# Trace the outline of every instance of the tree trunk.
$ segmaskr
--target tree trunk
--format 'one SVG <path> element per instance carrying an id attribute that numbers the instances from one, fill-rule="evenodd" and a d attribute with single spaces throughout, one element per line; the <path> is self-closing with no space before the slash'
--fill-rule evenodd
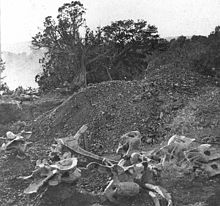
<path id="1" fill-rule="evenodd" d="M 76 75 L 73 79 L 71 83 L 70 89 L 72 90 L 76 90 L 82 87 L 86 87 L 87 86 L 86 73 L 85 57 L 84 51 L 82 51 L 82 54 L 80 58 L 80 63 L 79 68 L 80 66 L 79 70 L 78 70 Z"/>
<path id="2" fill-rule="evenodd" d="M 85 53 L 86 52 L 82 51 L 81 62 L 81 69 L 80 74 L 81 76 L 82 74 L 81 79 L 82 82 L 81 82 L 84 87 L 87 87 L 86 70 L 85 59 Z"/>
<path id="3" fill-rule="evenodd" d="M 111 75 L 109 71 L 109 69 L 110 68 L 106 67 L 105 66 L 107 74 L 110 81 L 112 81 L 112 79 Z"/>

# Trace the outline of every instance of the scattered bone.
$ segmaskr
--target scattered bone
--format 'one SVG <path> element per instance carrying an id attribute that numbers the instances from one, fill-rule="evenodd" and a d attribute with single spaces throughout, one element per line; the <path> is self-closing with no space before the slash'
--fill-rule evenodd
<path id="1" fill-rule="evenodd" d="M 177 159 L 177 161 L 182 160 L 180 159 L 184 158 L 183 152 L 190 148 L 191 143 L 195 141 L 195 139 L 188 138 L 184 136 L 174 135 L 169 140 L 166 146 L 161 149 L 165 151 L 165 154 L 166 152 L 164 159 L 165 160 L 172 158 L 173 158 L 174 154 Z"/>
<path id="2" fill-rule="evenodd" d="M 47 176 L 34 181 L 33 183 L 29 185 L 29 187 L 24 190 L 24 193 L 27 194 L 31 194 L 36 193 L 39 189 L 41 187 L 53 176 L 57 173 L 57 170 L 53 170 L 53 171 L 48 172 Z"/>
<path id="3" fill-rule="evenodd" d="M 197 147 L 189 150 L 185 152 L 185 153 L 187 157 L 190 161 L 195 161 L 203 163 L 207 163 L 214 160 L 219 159 L 220 159 L 220 154 L 218 150 L 210 145 L 211 144 L 202 144 Z"/>
<path id="4" fill-rule="evenodd" d="M 125 196 L 130 197 L 128 196 L 133 196 L 137 195 L 140 191 L 140 187 L 137 183 L 131 182 L 120 182 L 114 179 L 110 181 L 110 182 L 106 188 L 103 194 L 109 201 L 117 204 L 118 203 L 119 203 L 117 199 L 118 196 Z"/>
<path id="5" fill-rule="evenodd" d="M 161 152 L 157 152 L 157 155 L 162 156 L 164 155 L 162 163 L 163 166 L 165 161 L 171 161 L 176 162 L 176 165 L 186 168 L 187 166 L 187 162 L 189 163 L 188 166 L 189 169 L 193 168 L 197 168 L 202 170 L 207 173 L 209 177 L 212 177 L 220 174 L 220 155 L 219 148 L 214 147 L 210 144 L 198 144 L 199 142 L 194 139 L 185 137 L 186 136 L 173 135 L 169 140 L 167 145 L 163 147 L 159 150 Z"/>
<path id="6" fill-rule="evenodd" d="M 120 175 L 124 174 L 120 171 L 120 166 L 116 165 L 112 165 L 114 166 L 111 166 L 110 170 L 113 176 L 112 179 L 108 185 L 105 189 L 103 194 L 109 201 L 114 203 L 118 203 L 118 202 L 117 198 L 120 196 L 133 196 L 137 195 L 140 191 L 140 187 L 137 183 L 133 182 L 133 180 L 132 178 L 127 179 L 127 181 L 120 181 Z M 119 175 L 119 171 L 120 173 Z M 131 175 L 129 176 L 131 177 Z"/>
<path id="7" fill-rule="evenodd" d="M 24 192 L 25 194 L 29 194 L 36 193 L 39 189 L 41 187 L 45 184 L 47 183 L 52 186 L 58 185 L 60 182 L 71 183 L 77 181 L 81 176 L 81 171 L 77 168 L 76 167 L 77 163 L 77 159 L 74 157 L 70 158 L 64 159 L 63 160 L 56 162 L 53 164 L 49 165 L 47 161 L 37 161 L 36 164 L 37 169 L 33 171 L 31 175 L 25 177 L 25 176 L 18 177 L 19 179 L 23 179 L 25 180 L 30 179 L 34 179 L 32 183 L 26 188 Z M 64 172 L 66 174 L 63 176 Z M 67 174 L 68 171 L 68 176 Z"/>
<path id="8" fill-rule="evenodd" d="M 17 154 L 17 157 L 22 158 L 24 158 L 21 156 L 26 156 L 26 154 L 25 153 L 28 145 L 32 144 L 32 142 L 28 142 L 25 140 L 29 139 L 32 133 L 33 132 L 27 132 L 23 131 L 17 134 L 12 133 L 14 132 L 8 131 L 6 134 L 6 138 L 1 138 L 6 140 L 6 143 L 3 143 L 1 147 L 1 151 L 2 150 L 8 153 L 13 153 Z M 27 134 L 27 136 L 24 135 Z"/>
<path id="9" fill-rule="evenodd" d="M 116 152 L 123 154 L 123 158 L 118 162 L 99 156 L 85 150 L 79 146 L 79 139 L 87 129 L 87 125 L 83 125 L 74 136 L 70 136 L 57 140 L 57 144 L 52 146 L 52 152 L 59 155 L 60 160 L 50 164 L 45 161 L 37 161 L 37 169 L 30 175 L 26 177 L 21 177 L 24 179 L 34 178 L 36 180 L 24 191 L 29 194 L 35 192 L 42 186 L 47 183 L 48 185 L 55 186 L 62 182 L 70 182 L 77 181 L 81 176 L 81 170 L 77 166 L 77 159 L 71 156 L 71 153 L 76 153 L 86 157 L 93 161 L 88 164 L 84 169 L 88 170 L 92 170 L 96 169 L 99 172 L 105 172 L 110 174 L 111 179 L 103 194 L 110 202 L 118 203 L 118 197 L 123 196 L 136 196 L 142 188 L 149 193 L 154 202 L 155 206 L 160 206 L 160 198 L 167 200 L 167 206 L 172 206 L 172 199 L 170 193 L 164 188 L 156 184 L 153 177 L 159 175 L 160 171 L 163 170 L 164 166 L 162 159 L 167 163 L 171 162 L 175 165 L 187 167 L 189 162 L 191 168 L 195 165 L 208 173 L 210 177 L 220 174 L 220 154 L 217 149 L 208 144 L 194 144 L 195 140 L 184 136 L 175 135 L 170 138 L 166 145 L 151 151 L 141 151 L 141 136 L 140 132 L 136 131 L 129 132 L 121 136 L 118 148 Z M 69 153 L 63 153 L 63 148 L 68 148 Z M 10 132 L 8 135 L 9 139 L 15 137 Z M 66 172 L 70 173 L 67 177 L 61 176 Z M 24 134 L 19 134 L 16 138 L 20 138 Z"/>

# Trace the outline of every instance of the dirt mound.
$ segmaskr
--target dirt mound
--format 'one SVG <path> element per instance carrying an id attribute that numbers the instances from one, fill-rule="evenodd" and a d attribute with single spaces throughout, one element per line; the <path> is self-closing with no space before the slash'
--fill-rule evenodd
<path id="1" fill-rule="evenodd" d="M 52 138 L 61 138 L 74 133 L 84 124 L 88 124 L 90 131 L 85 143 L 90 151 L 102 153 L 111 153 L 116 146 L 119 137 L 126 132 L 133 130 L 139 130 L 144 136 L 144 141 L 148 142 L 160 140 L 164 139 L 171 129 L 170 124 L 176 115 L 178 110 L 184 108 L 193 97 L 198 96 L 206 91 L 206 86 L 211 85 L 211 80 L 183 68 L 176 68 L 170 65 L 165 65 L 148 72 L 147 80 L 126 82 L 127 81 L 117 81 L 107 82 L 88 87 L 67 99 L 64 103 L 45 116 L 37 120 L 34 126 L 36 132 L 50 143 Z M 108 145 L 107 149 L 104 145 Z"/>
<path id="2" fill-rule="evenodd" d="M 183 95 L 171 93 L 161 88 L 161 86 L 153 83 L 149 83 L 145 81 L 141 82 L 136 81 L 128 82 L 114 81 L 116 82 L 108 82 L 90 87 L 72 96 L 61 105 L 47 115 L 39 119 L 36 123 L 35 127 L 39 136 L 39 130 L 40 128 L 40 133 L 49 144 L 53 138 L 57 137 L 61 138 L 74 133 L 84 124 L 88 124 L 89 128 L 89 133 L 86 140 L 87 149 L 101 154 L 106 153 L 112 153 L 118 142 L 118 138 L 123 134 L 132 130 L 138 130 L 143 134 L 146 141 L 152 140 L 153 141 L 163 138 L 166 131 L 165 124 L 168 124 L 177 110 L 182 107 L 187 100 Z"/>

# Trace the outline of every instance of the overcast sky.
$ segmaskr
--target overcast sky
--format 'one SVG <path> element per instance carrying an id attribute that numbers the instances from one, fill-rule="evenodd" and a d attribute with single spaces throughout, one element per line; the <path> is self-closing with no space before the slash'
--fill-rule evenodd
<path id="1" fill-rule="evenodd" d="M 143 19 L 154 25 L 158 28 L 159 34 L 163 37 L 177 36 L 181 35 L 190 36 L 194 34 L 208 35 L 212 31 L 214 30 L 215 26 L 220 25 L 220 0 L 81 0 L 81 1 L 87 9 L 86 17 L 88 26 L 94 29 L 98 26 L 102 26 L 110 23 L 111 21 L 125 19 Z M 65 3 L 71 1 L 65 0 L 1 0 L 1 14 L 2 44 L 19 42 L 24 41 L 30 41 L 32 36 L 36 34 L 38 30 L 38 27 L 42 27 L 42 23 L 45 17 L 50 15 L 56 17 L 58 7 Z"/>

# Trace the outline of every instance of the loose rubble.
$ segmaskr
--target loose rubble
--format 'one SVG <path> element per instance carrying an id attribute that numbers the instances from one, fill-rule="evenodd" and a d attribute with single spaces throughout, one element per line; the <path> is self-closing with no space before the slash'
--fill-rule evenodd
<path id="1" fill-rule="evenodd" d="M 120 204 L 120 197 L 130 197 L 138 195 L 141 190 L 147 192 L 154 202 L 155 206 L 161 206 L 161 200 L 166 200 L 166 206 L 173 206 L 172 195 L 172 191 L 167 191 L 164 187 L 160 186 L 156 180 L 167 166 L 171 167 L 175 166 L 185 171 L 196 173 L 197 170 L 202 170 L 210 177 L 220 174 L 219 166 L 220 162 L 220 154 L 217 149 L 209 144 L 200 144 L 194 139 L 179 135 L 172 136 L 164 146 L 161 146 L 149 151 L 142 151 L 142 134 L 138 131 L 131 131 L 121 136 L 116 153 L 121 155 L 121 159 L 118 161 L 100 156 L 87 151 L 80 147 L 79 143 L 79 139 L 88 129 L 87 125 L 83 125 L 74 136 L 71 135 L 64 138 L 56 139 L 56 144 L 52 145 L 48 160 L 44 159 L 43 161 L 38 160 L 36 164 L 36 168 L 31 175 L 19 178 L 24 180 L 33 179 L 32 183 L 25 189 L 24 193 L 29 194 L 36 193 L 42 186 L 56 186 L 61 183 L 76 183 L 82 176 L 82 171 L 89 170 L 95 170 L 99 173 L 107 173 L 111 178 L 104 191 L 100 194 L 105 199 L 116 204 Z M 74 155 L 80 155 L 87 158 L 86 166 L 81 168 L 78 164 L 80 160 Z M 14 137 L 12 133 L 7 133 L 10 138 Z"/>

